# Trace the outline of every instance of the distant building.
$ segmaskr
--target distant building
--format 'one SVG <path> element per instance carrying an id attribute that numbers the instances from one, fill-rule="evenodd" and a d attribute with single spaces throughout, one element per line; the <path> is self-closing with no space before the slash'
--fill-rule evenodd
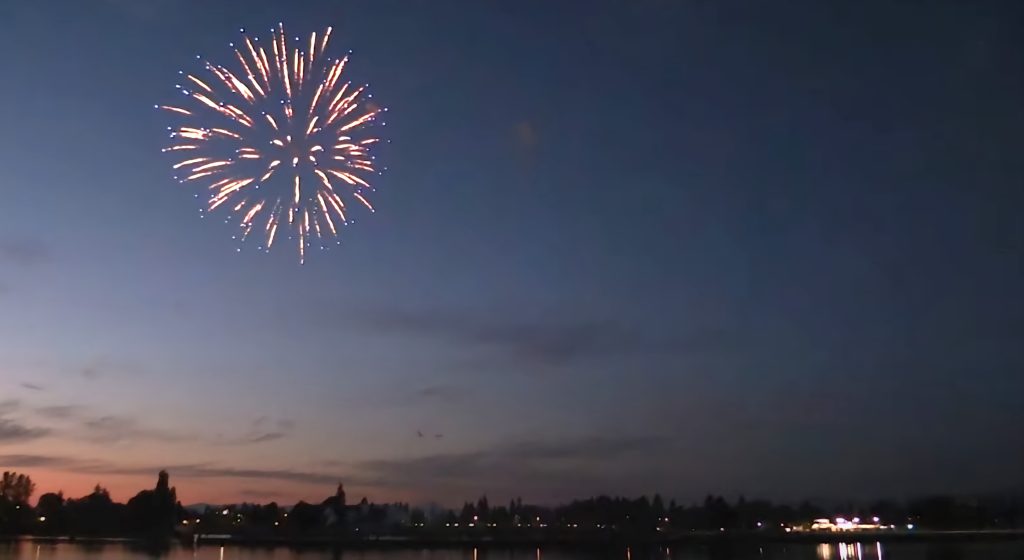
<path id="1" fill-rule="evenodd" d="M 346 522 L 348 517 L 347 513 L 346 495 L 343 484 L 339 482 L 335 496 L 328 498 L 322 502 L 323 510 L 324 524 L 329 526 L 341 523 L 342 524 Z"/>
<path id="2" fill-rule="evenodd" d="M 793 530 L 798 531 L 844 532 L 855 531 L 874 531 L 894 528 L 894 525 L 881 525 L 878 517 L 873 517 L 870 522 L 861 520 L 858 516 L 848 520 L 843 517 L 836 517 L 835 519 L 823 518 L 816 519 L 809 524 L 794 525 Z"/>

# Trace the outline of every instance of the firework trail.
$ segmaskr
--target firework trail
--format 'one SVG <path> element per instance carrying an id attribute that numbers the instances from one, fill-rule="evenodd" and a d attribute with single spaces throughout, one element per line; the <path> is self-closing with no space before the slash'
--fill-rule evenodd
<path id="1" fill-rule="evenodd" d="M 349 56 L 338 59 L 326 57 L 331 28 L 318 35 L 315 31 L 306 42 L 298 37 L 289 42 L 281 24 L 271 31 L 269 45 L 242 32 L 242 42 L 230 44 L 234 51 L 232 68 L 204 61 L 203 72 L 181 73 L 182 81 L 176 86 L 187 99 L 185 104 L 157 105 L 182 122 L 168 128 L 173 143 L 162 151 L 180 156 L 173 165 L 178 182 L 202 184 L 206 203 L 200 214 L 221 208 L 227 212 L 226 222 L 236 221 L 242 232 L 234 237 L 245 241 L 251 234 L 261 239 L 260 249 L 267 251 L 284 236 L 297 245 L 300 263 L 305 262 L 307 249 L 336 239 L 341 227 L 350 223 L 348 201 L 374 211 L 369 199 L 372 177 L 380 174 L 372 152 L 380 141 L 371 131 L 386 108 L 376 107 L 365 85 L 359 87 L 342 78 Z"/>

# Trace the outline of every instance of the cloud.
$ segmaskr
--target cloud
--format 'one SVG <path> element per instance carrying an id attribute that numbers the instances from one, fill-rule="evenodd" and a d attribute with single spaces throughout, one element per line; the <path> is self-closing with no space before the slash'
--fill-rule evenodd
<path id="1" fill-rule="evenodd" d="M 0 444 L 20 441 L 24 441 L 36 439 L 43 437 L 49 434 L 49 430 L 44 428 L 30 428 L 14 420 L 4 418 L 0 418 Z"/>
<path id="2" fill-rule="evenodd" d="M 279 419 L 275 421 L 276 429 L 283 431 L 289 431 L 295 428 L 295 421 L 288 419 Z"/>
<path id="3" fill-rule="evenodd" d="M 56 405 L 52 406 L 47 406 L 36 408 L 35 412 L 41 416 L 52 419 L 61 420 L 67 420 L 78 416 L 83 412 L 84 408 L 74 405 Z"/>
<path id="4" fill-rule="evenodd" d="M 45 391 L 44 387 L 33 383 L 28 382 L 24 382 L 19 385 L 23 388 L 33 391 Z"/>
<path id="5" fill-rule="evenodd" d="M 286 430 L 265 430 L 257 429 L 269 421 L 262 417 L 253 421 L 253 429 L 241 436 L 233 437 L 207 437 L 189 433 L 146 426 L 133 417 L 118 415 L 93 415 L 86 407 L 69 404 L 37 407 L 33 410 L 39 417 L 65 422 L 66 434 L 78 439 L 83 439 L 96 443 L 116 443 L 134 441 L 154 441 L 171 443 L 186 441 L 218 445 L 244 445 L 264 443 L 284 438 L 288 435 Z M 275 425 L 292 427 L 291 421 L 279 420 Z"/>
<path id="6" fill-rule="evenodd" d="M 7 399 L 3 400 L 0 400 L 0 416 L 2 416 L 19 409 L 21 406 L 21 401 L 18 399 Z"/>
<path id="7" fill-rule="evenodd" d="M 137 364 L 126 361 L 121 361 L 105 355 L 101 355 L 86 363 L 78 372 L 85 378 L 91 380 L 95 380 L 113 374 L 129 374 L 133 375 L 143 373 L 143 368 Z"/>
<path id="8" fill-rule="evenodd" d="M 287 434 L 280 432 L 268 432 L 262 434 L 250 437 L 244 438 L 240 443 L 256 444 L 281 439 L 288 436 Z"/>
<path id="9" fill-rule="evenodd" d="M 81 423 L 86 434 L 86 438 L 98 443 L 111 443 L 132 440 L 148 440 L 168 442 L 173 442 L 192 439 L 183 434 L 165 430 L 144 427 L 134 418 L 122 416 L 107 415 L 95 418 L 88 419 Z"/>
<path id="10" fill-rule="evenodd" d="M 12 467 L 47 467 L 84 473 L 117 476 L 149 476 L 164 468 L 174 477 L 280 481 L 322 486 L 336 484 L 341 481 L 354 486 L 418 490 L 429 488 L 436 492 L 491 490 L 498 492 L 516 492 L 523 488 L 550 493 L 549 500 L 598 490 L 623 477 L 614 469 L 646 464 L 638 459 L 645 457 L 659 457 L 672 442 L 664 438 L 623 436 L 513 442 L 478 451 L 436 454 L 418 457 L 359 461 L 322 461 L 317 470 L 241 468 L 208 463 L 121 465 L 104 460 L 58 456 L 20 454 L 0 455 L 0 464 Z"/>
<path id="11" fill-rule="evenodd" d="M 437 454 L 407 458 L 373 460 L 354 463 L 355 472 L 346 479 L 377 487 L 417 489 L 430 488 L 459 492 L 468 487 L 513 492 L 526 488 L 533 490 L 557 491 L 565 495 L 588 491 L 599 491 L 603 486 L 623 477 L 613 473 L 645 464 L 637 458 L 657 456 L 671 446 L 672 442 L 666 438 L 642 436 L 636 437 L 622 436 L 512 442 L 479 451 Z"/>
<path id="12" fill-rule="evenodd" d="M 148 427 L 140 424 L 136 419 L 126 416 L 110 415 L 92 416 L 86 407 L 70 404 L 35 407 L 32 411 L 38 416 L 50 420 L 61 421 L 67 427 L 61 431 L 77 439 L 82 439 L 97 443 L 114 443 L 143 440 L 167 442 L 174 442 L 194 439 L 185 434 L 172 431 Z M 6 410 L 14 410 L 22 405 L 18 400 L 0 402 L 0 416 Z"/>
<path id="13" fill-rule="evenodd" d="M 282 439 L 288 437 L 290 432 L 294 427 L 294 422 L 287 419 L 278 419 L 274 420 L 267 416 L 260 416 L 252 421 L 249 431 L 240 437 L 222 438 L 217 439 L 214 443 L 225 445 L 241 445 L 258 444 Z M 277 429 L 271 430 L 266 428 L 272 423 Z"/>
<path id="14" fill-rule="evenodd" d="M 445 340 L 457 347 L 501 353 L 531 366 L 559 366 L 581 359 L 621 354 L 662 352 L 673 348 L 670 339 L 650 335 L 615 321 L 578 319 L 574 320 L 522 321 L 495 315 L 479 315 L 439 312 L 387 310 L 379 310 L 360 317 L 360 328 L 369 328 L 387 334 L 405 334 Z"/>
<path id="15" fill-rule="evenodd" d="M 13 467 L 47 467 L 52 466 L 60 468 L 66 468 L 80 465 L 78 461 L 61 457 L 56 457 L 26 454 L 9 454 L 7 455 L 0 455 L 0 464 Z"/>
<path id="16" fill-rule="evenodd" d="M 318 484 L 336 484 L 340 476 L 323 473 L 282 469 L 260 469 L 225 467 L 201 464 L 193 465 L 168 465 L 161 467 L 175 476 L 190 478 L 229 478 L 274 480 Z M 153 467 L 115 468 L 98 472 L 108 472 L 112 474 L 145 474 L 156 472 Z"/>
<path id="17" fill-rule="evenodd" d="M 51 260 L 51 253 L 48 247 L 40 241 L 36 240 L 12 238 L 0 239 L 0 261 L 22 266 L 29 266 L 39 264 Z"/>
<path id="18" fill-rule="evenodd" d="M 13 454 L 0 456 L 0 464 L 12 467 L 39 467 L 43 466 L 93 474 L 121 475 L 125 476 L 150 475 L 166 469 L 173 477 L 190 478 L 222 478 L 283 481 L 316 484 L 337 484 L 340 478 L 338 475 L 325 473 L 284 469 L 250 469 L 218 466 L 211 464 L 182 464 L 118 465 L 104 461 L 58 456 Z"/>
<path id="19" fill-rule="evenodd" d="M 289 419 L 281 418 L 274 420 L 267 416 L 261 416 L 252 421 L 252 431 L 257 431 L 261 430 L 267 426 L 272 422 L 278 431 L 291 431 L 295 426 L 295 422 Z"/>

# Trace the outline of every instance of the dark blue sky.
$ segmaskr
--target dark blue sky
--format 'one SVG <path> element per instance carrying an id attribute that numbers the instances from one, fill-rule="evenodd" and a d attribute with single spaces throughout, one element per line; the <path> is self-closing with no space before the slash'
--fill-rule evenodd
<path id="1" fill-rule="evenodd" d="M 0 171 L 0 464 L 35 473 L 42 486 L 85 492 L 99 478 L 124 496 L 168 465 L 187 501 L 318 497 L 338 478 L 371 497 L 457 501 L 481 494 L 547 501 L 596 492 L 661 492 L 687 500 L 711 492 L 787 498 L 997 490 L 1024 486 L 1024 405 L 1024 224 L 1024 78 L 1023 9 L 1014 2 L 853 3 L 575 2 L 297 2 L 122 0 L 46 2 L 9 0 L 0 7 L 4 53 Z M 229 225 L 198 218 L 196 200 L 174 181 L 163 153 L 165 117 L 151 107 L 173 99 L 178 69 L 192 69 L 195 54 L 227 62 L 239 27 L 262 31 L 279 21 L 299 34 L 334 25 L 334 48 L 355 50 L 349 71 L 389 106 L 387 172 L 378 182 L 374 215 L 359 215 L 340 247 L 299 266 L 292 251 L 236 253 Z"/>

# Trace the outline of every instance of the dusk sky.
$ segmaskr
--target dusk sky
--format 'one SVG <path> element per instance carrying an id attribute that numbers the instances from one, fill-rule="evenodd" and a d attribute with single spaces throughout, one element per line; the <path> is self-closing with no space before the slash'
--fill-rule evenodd
<path id="1" fill-rule="evenodd" d="M 42 490 L 84 496 L 99 481 L 120 501 L 155 483 L 157 469 L 167 467 L 184 503 L 320 499 L 343 481 L 351 497 L 453 504 L 480 496 L 547 503 L 598 493 L 660 493 L 688 502 L 710 492 L 781 499 L 902 497 L 928 492 L 970 493 L 1024 489 L 1024 5 L 1014 1 L 958 2 L 465 1 L 3 0 L 0 159 L 0 468 L 27 472 Z M 266 31 L 280 21 L 298 35 L 334 26 L 333 48 L 355 51 L 347 71 L 390 107 L 374 214 L 358 211 L 340 246 L 299 264 L 292 249 L 236 252 L 232 225 L 199 217 L 192 191 L 174 182 L 164 148 L 168 118 L 152 106 L 174 100 L 179 69 L 197 70 L 196 54 L 229 64 L 239 28 Z"/>

